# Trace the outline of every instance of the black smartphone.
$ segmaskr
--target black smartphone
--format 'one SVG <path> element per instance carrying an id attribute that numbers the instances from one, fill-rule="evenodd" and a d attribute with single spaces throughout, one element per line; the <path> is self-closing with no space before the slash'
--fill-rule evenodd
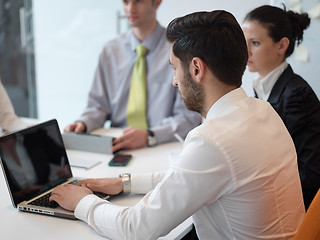
<path id="1" fill-rule="evenodd" d="M 126 166 L 131 159 L 132 157 L 132 155 L 128 154 L 115 154 L 113 158 L 110 161 L 108 165 L 111 166 Z"/>

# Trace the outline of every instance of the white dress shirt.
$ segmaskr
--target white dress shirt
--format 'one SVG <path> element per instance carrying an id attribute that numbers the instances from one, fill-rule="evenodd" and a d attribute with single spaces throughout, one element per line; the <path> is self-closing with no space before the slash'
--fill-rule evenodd
<path id="1" fill-rule="evenodd" d="M 14 109 L 6 91 L 0 79 L 0 132 L 5 132 L 17 130 L 19 129 L 27 126 L 27 124 L 25 123 L 15 114 Z"/>
<path id="2" fill-rule="evenodd" d="M 108 42 L 105 46 L 100 56 L 98 65 L 91 88 L 86 109 L 78 120 L 85 122 L 88 132 L 103 126 L 106 120 L 111 120 L 111 127 L 127 127 L 127 105 L 133 67 L 137 59 L 136 48 L 139 44 L 143 44 L 148 50 L 146 57 L 147 79 L 147 100 L 146 113 L 148 125 L 153 132 L 158 143 L 175 141 L 174 132 L 185 138 L 189 131 L 200 124 L 201 118 L 200 114 L 187 110 L 181 96 L 178 92 L 177 88 L 172 85 L 173 75 L 173 69 L 169 63 L 170 45 L 166 38 L 165 34 L 166 30 L 158 24 L 157 28 L 145 41 L 141 42 L 137 39 L 131 30 Z"/>
<path id="3" fill-rule="evenodd" d="M 138 176 L 132 175 L 132 192 L 147 193 L 142 200 L 132 207 L 122 207 L 114 205 L 93 195 L 88 195 L 80 201 L 75 210 L 75 216 L 86 222 L 101 234 L 112 239 L 154 239 L 167 234 L 174 228 L 192 215 L 199 239 L 292 239 L 304 215 L 304 207 L 294 145 L 281 119 L 268 103 L 254 98 L 249 98 L 242 88 L 238 88 L 219 99 L 211 108 L 204 123 L 191 131 L 188 135 L 181 153 L 170 169 L 165 173 L 155 173 Z"/>
<path id="4" fill-rule="evenodd" d="M 258 78 L 253 81 L 253 86 L 257 94 L 258 98 L 263 100 L 266 101 L 267 101 L 270 95 L 272 89 L 278 79 L 283 72 L 288 66 L 288 64 L 285 60 L 284 62 L 279 65 L 279 66 L 269 73 L 266 77 L 262 78 Z"/>

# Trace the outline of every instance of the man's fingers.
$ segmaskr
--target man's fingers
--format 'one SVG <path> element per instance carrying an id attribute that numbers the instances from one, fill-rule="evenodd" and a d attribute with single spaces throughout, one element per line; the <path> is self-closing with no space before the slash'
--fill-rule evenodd
<path id="1" fill-rule="evenodd" d="M 126 141 L 127 141 L 125 138 L 124 140 L 118 143 L 114 144 L 111 148 L 111 152 L 115 152 L 121 149 L 123 149 L 127 148 L 127 144 L 128 145 Z"/>
<path id="2" fill-rule="evenodd" d="M 59 194 L 61 192 L 61 188 L 64 186 L 60 185 L 56 187 L 55 187 L 52 192 L 51 194 Z"/>
<path id="3" fill-rule="evenodd" d="M 71 124 L 67 126 L 64 128 L 65 133 L 66 132 L 70 132 L 74 131 L 75 125 L 73 124 Z"/>
<path id="4" fill-rule="evenodd" d="M 83 124 L 79 123 L 77 123 L 74 130 L 77 134 L 78 133 L 84 132 L 84 128 Z"/>
<path id="5" fill-rule="evenodd" d="M 58 204 L 61 199 L 61 196 L 60 196 L 56 194 L 52 194 L 49 199 L 49 201 L 56 201 Z"/>
<path id="6" fill-rule="evenodd" d="M 125 141 L 125 136 L 121 136 L 121 137 L 116 138 L 113 140 L 113 144 L 115 145 Z"/>

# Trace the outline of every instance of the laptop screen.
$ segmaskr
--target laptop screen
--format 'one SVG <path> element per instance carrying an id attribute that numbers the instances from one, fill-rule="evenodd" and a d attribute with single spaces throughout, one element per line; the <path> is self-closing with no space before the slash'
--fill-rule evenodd
<path id="1" fill-rule="evenodd" d="M 57 185 L 65 181 L 72 176 L 71 170 L 59 128 L 56 120 L 50 120 L 50 121 L 4 136 L 0 138 L 0 154 L 3 168 L 11 195 L 13 201 L 15 205 L 25 200 L 28 200 L 37 195 L 44 192 Z"/>

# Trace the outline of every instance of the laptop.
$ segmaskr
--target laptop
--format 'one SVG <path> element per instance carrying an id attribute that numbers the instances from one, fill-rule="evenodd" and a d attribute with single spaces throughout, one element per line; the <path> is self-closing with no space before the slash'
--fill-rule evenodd
<path id="1" fill-rule="evenodd" d="M 63 209 L 55 202 L 48 201 L 52 190 L 58 185 L 63 184 L 74 183 L 80 180 L 73 177 L 69 161 L 66 152 L 62 137 L 56 120 L 53 119 L 46 122 L 0 137 L 0 150 L 1 164 L 13 206 L 23 211 L 72 219 L 76 219 L 73 212 Z"/>

